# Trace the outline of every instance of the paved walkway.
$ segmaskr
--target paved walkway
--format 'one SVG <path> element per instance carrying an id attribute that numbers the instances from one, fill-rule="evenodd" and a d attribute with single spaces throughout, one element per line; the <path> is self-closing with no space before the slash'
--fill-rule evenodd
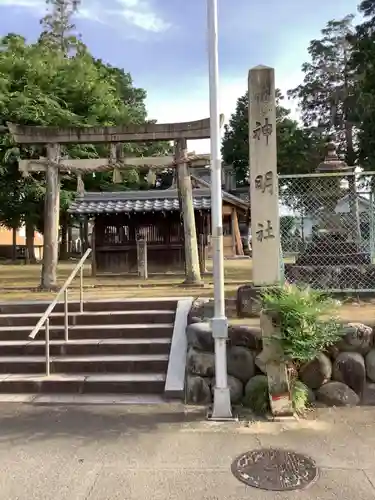
<path id="1" fill-rule="evenodd" d="M 0 405 L 0 499 L 9 500 L 212 500 L 277 500 L 290 499 L 321 500 L 375 500 L 375 408 L 364 408 L 319 410 L 314 418 L 288 423 L 259 422 L 247 424 L 216 424 L 202 421 L 202 414 L 191 410 L 185 414 L 183 406 L 35 406 L 11 403 Z M 316 460 L 321 470 L 320 480 L 306 491 L 278 494 L 248 488 L 233 477 L 230 471 L 231 461 L 244 451 L 268 446 L 285 448 L 308 454 Z"/>

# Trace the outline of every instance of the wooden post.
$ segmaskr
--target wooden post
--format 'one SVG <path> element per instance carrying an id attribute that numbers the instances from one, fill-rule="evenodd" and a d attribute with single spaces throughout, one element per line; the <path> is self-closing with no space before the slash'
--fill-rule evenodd
<path id="1" fill-rule="evenodd" d="M 183 216 L 184 232 L 185 263 L 186 273 L 186 278 L 184 284 L 193 285 L 202 284 L 199 262 L 197 237 L 193 202 L 192 187 L 188 164 L 185 162 L 178 164 L 177 168 L 178 184 L 180 207 Z M 186 143 L 186 139 L 181 139 L 175 142 L 175 156 L 177 161 L 187 157 Z"/>
<path id="2" fill-rule="evenodd" d="M 250 188 L 252 243 L 253 277 L 254 286 L 261 289 L 270 286 L 279 286 L 281 282 L 278 185 L 277 170 L 276 117 L 275 86 L 274 68 L 259 66 L 249 71 L 248 91 L 249 99 L 249 132 Z M 282 416 L 293 414 L 293 408 L 289 391 L 289 383 L 287 370 L 277 349 L 277 342 L 270 343 L 268 339 L 276 334 L 271 320 L 263 314 L 261 326 L 264 351 L 260 354 L 260 358 L 265 358 L 270 396 L 271 409 L 274 416 Z"/>
<path id="3" fill-rule="evenodd" d="M 46 173 L 46 186 L 44 216 L 44 228 L 43 259 L 41 282 L 41 288 L 47 290 L 56 289 L 57 285 L 58 246 L 59 238 L 59 223 L 60 201 L 60 192 L 59 171 L 57 166 L 53 164 L 49 164 Z M 59 162 L 60 150 L 60 144 L 49 144 L 47 147 L 48 160 L 55 163 Z"/>
<path id="4" fill-rule="evenodd" d="M 234 206 L 232 213 L 232 230 L 234 241 L 235 248 L 237 255 L 243 256 L 244 254 L 240 231 L 238 219 L 237 209 Z"/>
<path id="5" fill-rule="evenodd" d="M 148 279 L 148 274 L 147 251 L 147 241 L 144 239 L 138 239 L 137 242 L 137 260 L 138 272 L 138 276 L 146 280 Z"/>
<path id="6" fill-rule="evenodd" d="M 96 263 L 96 243 L 95 238 L 96 240 L 96 236 L 95 217 L 92 222 L 92 226 L 91 245 L 91 250 L 92 248 L 91 257 L 91 271 L 92 277 L 95 277 L 97 272 Z"/>
<path id="7" fill-rule="evenodd" d="M 206 254 L 205 235 L 200 233 L 199 238 L 199 256 L 200 270 L 201 274 L 203 274 L 207 272 L 206 265 Z"/>
<path id="8" fill-rule="evenodd" d="M 89 240 L 88 231 L 89 233 L 88 217 L 89 216 L 85 215 L 83 221 L 83 239 L 84 237 L 83 245 L 83 249 L 82 253 L 85 253 L 89 247 Z"/>
<path id="9" fill-rule="evenodd" d="M 231 212 L 231 230 L 232 248 L 232 252 L 233 256 L 236 256 L 237 253 L 236 244 L 235 230 L 234 223 L 234 207 L 232 207 Z"/>

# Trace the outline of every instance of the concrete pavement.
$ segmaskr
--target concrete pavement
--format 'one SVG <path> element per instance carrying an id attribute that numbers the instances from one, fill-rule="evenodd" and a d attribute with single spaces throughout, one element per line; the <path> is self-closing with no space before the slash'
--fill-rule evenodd
<path id="1" fill-rule="evenodd" d="M 294 422 L 209 423 L 202 420 L 202 413 L 192 409 L 186 412 L 182 405 L 143 406 L 47 406 L 11 403 L 0 405 L 0 500 L 11 500 L 178 500 L 269 500 L 300 499 L 313 500 L 375 500 L 375 408 L 321 409 L 307 419 Z M 246 487 L 232 476 L 230 469 L 233 458 L 248 450 L 269 446 L 280 447 L 307 454 L 315 459 L 322 473 L 316 484 L 304 491 L 281 493 L 268 492 Z"/>

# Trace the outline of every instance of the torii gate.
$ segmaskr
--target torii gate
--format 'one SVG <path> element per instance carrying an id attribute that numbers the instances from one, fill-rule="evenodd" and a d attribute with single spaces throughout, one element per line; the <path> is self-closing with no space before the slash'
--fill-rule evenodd
<path id="1" fill-rule="evenodd" d="M 195 222 L 192 198 L 192 188 L 188 164 L 194 162 L 207 162 L 208 156 L 188 156 L 187 151 L 187 140 L 210 139 L 210 119 L 189 122 L 165 124 L 152 124 L 124 127 L 82 127 L 66 128 L 31 126 L 24 126 L 8 123 L 8 128 L 15 142 L 21 144 L 45 144 L 47 148 L 47 159 L 20 162 L 20 169 L 26 172 L 37 171 L 46 171 L 45 221 L 43 263 L 41 287 L 45 289 L 52 289 L 56 287 L 56 276 L 58 257 L 59 214 L 60 194 L 59 171 L 68 171 L 76 173 L 80 190 L 82 190 L 82 173 L 114 169 L 114 182 L 121 169 L 137 166 L 145 166 L 155 168 L 177 167 L 178 187 L 184 224 L 186 268 L 187 272 L 186 284 L 196 284 L 201 282 Z M 175 153 L 173 157 L 125 158 L 118 157 L 116 145 L 129 142 L 161 141 L 175 141 Z M 61 144 L 111 143 L 111 155 L 109 159 L 83 160 L 61 160 L 60 155 Z M 220 119 L 221 126 L 225 118 L 221 114 Z"/>

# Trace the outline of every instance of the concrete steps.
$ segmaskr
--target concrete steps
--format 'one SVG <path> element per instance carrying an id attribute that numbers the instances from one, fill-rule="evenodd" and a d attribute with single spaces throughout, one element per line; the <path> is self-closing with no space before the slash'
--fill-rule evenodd
<path id="1" fill-rule="evenodd" d="M 55 356 L 64 355 L 68 356 L 81 355 L 121 355 L 132 354 L 136 355 L 141 354 L 168 354 L 170 349 L 171 342 L 170 338 L 156 338 L 117 338 L 99 339 L 95 338 L 83 339 L 75 339 L 71 340 L 67 343 L 63 340 L 52 340 L 50 343 L 50 355 Z M 2 356 L 19 356 L 23 355 L 38 356 L 45 356 L 45 340 L 10 340 L 0 341 L 0 352 Z"/>
<path id="2" fill-rule="evenodd" d="M 152 324 L 105 324 L 69 326 L 69 339 L 73 340 L 82 339 L 105 339 L 106 337 L 117 338 L 132 338 L 136 337 L 145 338 L 164 338 L 166 337 L 171 338 L 173 333 L 173 323 L 161 324 L 150 323 Z M 11 340 L 26 340 L 35 325 L 25 326 L 10 326 L 0 327 L 0 341 Z M 64 338 L 64 325 L 50 326 L 50 340 L 58 340 Z M 45 333 L 44 325 L 40 330 L 37 338 L 40 339 L 44 337 Z"/>
<path id="3" fill-rule="evenodd" d="M 110 299 L 106 300 L 93 300 L 84 302 L 84 313 L 89 312 L 130 311 L 143 312 L 156 309 L 160 311 L 175 310 L 176 308 L 177 299 L 129 299 L 123 300 Z M 30 301 L 18 303 L 14 302 L 6 302 L 0 304 L 0 313 L 11 315 L 17 314 L 38 313 L 43 314 L 48 306 L 50 302 L 38 301 Z M 69 312 L 79 313 L 79 303 L 77 300 L 69 302 Z M 54 313 L 64 312 L 64 302 L 59 302 L 54 309 Z"/>
<path id="4" fill-rule="evenodd" d="M 153 394 L 162 394 L 164 389 L 165 379 L 165 374 L 161 373 L 145 373 L 136 374 L 130 373 L 126 374 L 122 373 L 116 374 L 111 373 L 101 374 L 87 374 L 83 373 L 65 374 L 53 374 L 48 377 L 41 374 L 14 373 L 0 375 L 0 400 L 1 398 L 1 393 L 64 394 L 136 394 L 140 395 Z"/>
<path id="5" fill-rule="evenodd" d="M 93 311 L 89 312 L 85 311 L 83 313 L 73 312 L 68 312 L 68 324 L 74 326 L 87 326 L 99 324 L 103 324 L 107 325 L 112 324 L 125 324 L 134 325 L 141 321 L 148 324 L 165 323 L 172 323 L 175 314 L 175 310 L 161 310 L 138 311 L 131 310 L 129 311 L 109 311 L 105 312 L 99 311 Z M 0 327 L 19 326 L 35 326 L 43 313 L 17 313 L 12 315 L 6 314 L 0 314 Z M 50 314 L 50 326 L 59 326 L 64 325 L 65 316 L 63 312 L 59 312 Z"/>
<path id="6" fill-rule="evenodd" d="M 25 394 L 27 399 L 43 394 L 65 396 L 89 394 L 99 398 L 126 395 L 138 401 L 148 395 L 159 398 L 163 397 L 178 299 L 164 300 L 126 300 L 92 301 L 84 303 L 84 312 L 80 314 L 78 301 L 69 303 L 69 342 L 64 341 L 64 304 L 59 302 L 50 319 L 50 376 L 45 376 L 45 328 L 41 328 L 34 341 L 28 337 L 49 304 L 40 302 L 19 304 L 10 303 L 0 304 L 0 401 L 21 400 L 15 396 Z"/>

